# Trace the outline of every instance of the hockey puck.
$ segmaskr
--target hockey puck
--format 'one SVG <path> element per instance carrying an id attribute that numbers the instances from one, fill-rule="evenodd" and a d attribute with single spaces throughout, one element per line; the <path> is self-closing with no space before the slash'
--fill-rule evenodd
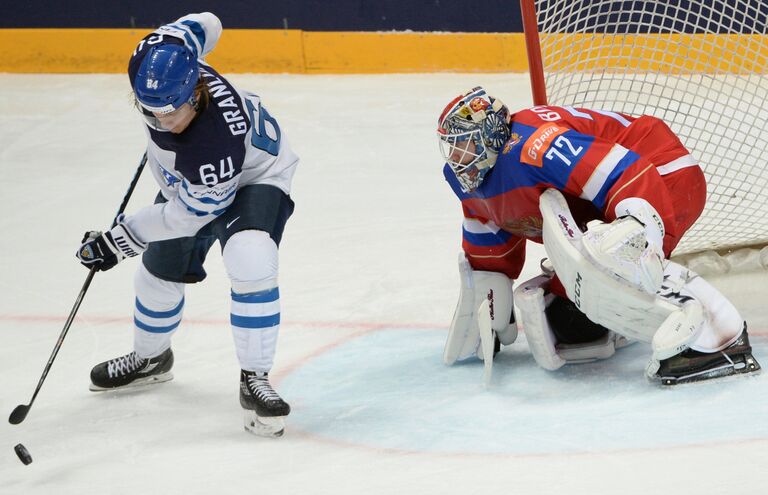
<path id="1" fill-rule="evenodd" d="M 19 443 L 14 448 L 15 452 L 23 464 L 28 465 L 32 462 L 32 458 L 29 452 L 23 444 Z"/>

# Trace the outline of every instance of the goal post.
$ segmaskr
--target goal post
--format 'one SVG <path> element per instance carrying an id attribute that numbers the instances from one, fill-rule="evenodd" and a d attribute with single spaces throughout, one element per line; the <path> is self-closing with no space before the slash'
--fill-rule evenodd
<path id="1" fill-rule="evenodd" d="M 534 103 L 572 106 L 616 111 L 633 115 L 650 114 L 665 120 L 699 161 L 708 181 L 707 205 L 702 215 L 682 240 L 674 254 L 678 256 L 704 252 L 724 253 L 747 247 L 764 248 L 768 243 L 768 35 L 768 3 L 746 0 L 521 0 Z M 763 263 L 768 262 L 767 248 L 757 254 Z"/>

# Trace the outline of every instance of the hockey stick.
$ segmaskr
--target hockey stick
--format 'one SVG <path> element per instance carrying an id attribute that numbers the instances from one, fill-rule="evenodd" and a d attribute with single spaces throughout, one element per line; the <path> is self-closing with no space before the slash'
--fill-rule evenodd
<path id="1" fill-rule="evenodd" d="M 29 404 L 23 404 L 19 405 L 14 409 L 9 417 L 9 422 L 15 425 L 24 421 L 38 394 L 48 374 L 79 308 L 86 293 L 96 272 L 96 268 L 91 268 L 80 291 L 67 320 L 50 356 L 35 390 Z M 111 227 L 116 226 L 118 216 L 123 213 L 139 179 L 141 175 L 147 160 L 147 156 L 145 152 L 114 219 Z"/>

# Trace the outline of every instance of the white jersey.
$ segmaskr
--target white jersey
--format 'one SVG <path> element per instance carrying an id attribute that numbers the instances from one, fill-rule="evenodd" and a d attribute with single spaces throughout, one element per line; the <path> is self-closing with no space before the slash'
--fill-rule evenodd
<path id="1" fill-rule="evenodd" d="M 201 77 L 210 91 L 210 101 L 180 135 L 145 125 L 148 138 L 147 162 L 167 202 L 146 207 L 124 220 L 132 232 L 144 243 L 195 235 L 198 230 L 224 212 L 233 201 L 239 189 L 250 184 L 265 184 L 277 187 L 288 195 L 298 158 L 288 145 L 279 124 L 262 105 L 260 98 L 255 94 L 238 90 L 202 60 L 216 45 L 222 30 L 220 20 L 210 12 L 185 16 L 173 23 L 161 27 L 140 42 L 129 63 L 129 77 L 133 80 L 149 48 L 162 44 L 184 44 L 198 56 Z"/>

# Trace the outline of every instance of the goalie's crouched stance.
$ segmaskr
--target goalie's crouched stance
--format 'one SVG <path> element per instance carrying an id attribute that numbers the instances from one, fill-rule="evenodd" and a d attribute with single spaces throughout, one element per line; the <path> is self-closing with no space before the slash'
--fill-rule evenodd
<path id="1" fill-rule="evenodd" d="M 617 348 L 627 344 L 627 339 L 589 320 L 571 301 L 549 293 L 549 285 L 552 278 L 552 272 L 537 277 L 515 289 L 513 298 L 512 281 L 502 273 L 473 270 L 462 252 L 459 256 L 459 269 L 461 281 L 461 290 L 459 300 L 449 331 L 444 353 L 444 362 L 449 365 L 471 358 L 477 358 L 487 362 L 486 355 L 496 356 L 502 345 L 509 345 L 515 342 L 518 332 L 513 309 L 513 299 L 520 311 L 521 320 L 519 324 L 525 329 L 528 345 L 537 363 L 545 369 L 555 370 L 567 363 L 583 363 L 611 357 Z"/>
<path id="2" fill-rule="evenodd" d="M 655 211 L 647 205 L 645 210 L 634 208 L 631 216 L 620 218 L 611 223 L 591 222 L 583 234 L 573 219 L 563 194 L 549 188 L 540 197 L 544 245 L 555 271 L 571 301 L 588 319 L 629 339 L 650 343 L 653 354 L 646 370 L 648 378 L 669 385 L 759 371 L 760 367 L 752 355 L 746 324 L 736 308 L 712 286 L 696 274 L 682 266 L 664 259 L 660 249 L 654 247 L 654 237 L 661 239 L 663 235 L 653 231 Z M 540 315 L 546 305 L 543 290 L 547 281 L 535 279 L 520 287 L 516 295 L 523 314 L 526 334 L 552 336 L 554 332 L 538 332 L 539 327 L 547 327 L 547 320 Z M 546 341 L 539 347 L 535 340 L 531 348 L 535 356 L 552 350 L 552 344 Z M 553 369 L 563 364 L 556 356 L 551 359 L 549 368 Z M 561 351 L 558 357 L 568 362 Z M 536 360 L 545 367 L 541 357 Z"/>

